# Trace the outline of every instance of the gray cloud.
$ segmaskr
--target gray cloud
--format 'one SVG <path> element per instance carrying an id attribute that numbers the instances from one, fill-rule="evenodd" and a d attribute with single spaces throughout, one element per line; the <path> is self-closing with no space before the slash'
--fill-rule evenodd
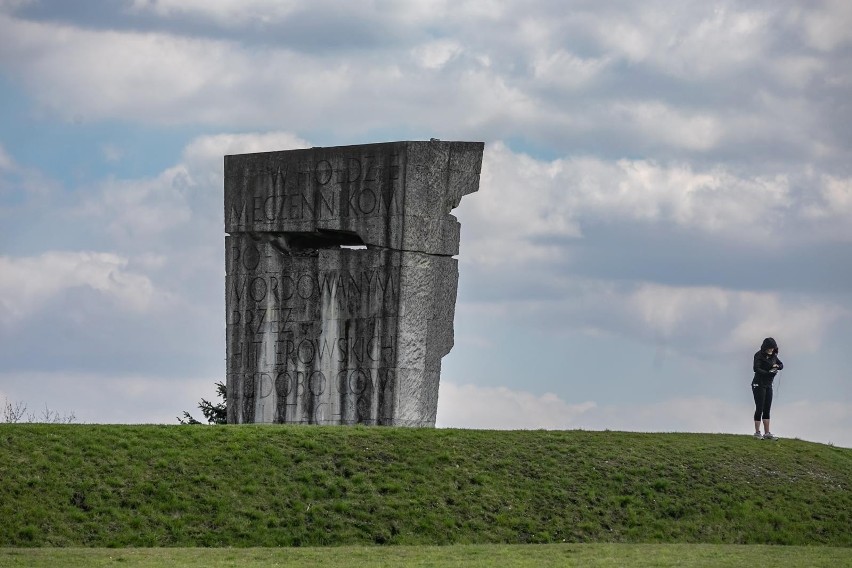
<path id="1" fill-rule="evenodd" d="M 8 65 L 29 60 L 16 72 L 42 95 L 44 104 L 56 110 L 96 118 L 134 114 L 165 122 L 195 121 L 222 126 L 257 127 L 271 123 L 306 133 L 322 122 L 335 124 L 338 135 L 357 136 L 388 122 L 420 132 L 456 137 L 465 132 L 490 140 L 515 138 L 562 155 L 592 153 L 606 158 L 651 155 L 710 163 L 805 163 L 816 161 L 848 176 L 849 119 L 850 45 L 838 39 L 821 51 L 809 45 L 832 20 L 819 15 L 831 8 L 836 19 L 849 22 L 851 16 L 838 4 L 804 10 L 790 3 L 762 2 L 745 8 L 735 3 L 708 4 L 626 3 L 608 7 L 539 3 L 482 8 L 467 2 L 451 9 L 445 3 L 355 7 L 344 3 L 311 3 L 311 7 L 262 3 L 205 5 L 143 2 L 69 14 L 37 4 L 27 5 L 17 14 L 30 20 L 6 20 Z M 457 54 L 440 65 L 424 66 L 423 55 L 442 42 L 455 43 Z M 273 29 L 280 42 L 252 48 L 258 26 Z M 207 34 L 187 33 L 188 24 L 213 26 Z M 306 37 L 321 38 L 320 46 L 305 42 Z M 60 41 L 53 28 L 66 25 Z M 46 96 L 50 92 L 63 92 L 61 100 Z M 84 62 L 100 60 L 94 69 Z"/>

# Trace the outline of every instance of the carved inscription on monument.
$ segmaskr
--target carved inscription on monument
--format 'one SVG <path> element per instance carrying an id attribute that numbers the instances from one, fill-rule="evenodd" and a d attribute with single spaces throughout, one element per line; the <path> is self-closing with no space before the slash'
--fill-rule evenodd
<path id="1" fill-rule="evenodd" d="M 228 421 L 234 423 L 372 424 L 434 426 L 441 358 L 450 351 L 457 278 L 458 223 L 449 212 L 465 194 L 477 190 L 482 151 L 480 143 L 402 142 L 397 143 L 227 156 L 225 170 L 226 264 Z M 363 245 L 368 248 L 350 249 L 339 245 Z"/>

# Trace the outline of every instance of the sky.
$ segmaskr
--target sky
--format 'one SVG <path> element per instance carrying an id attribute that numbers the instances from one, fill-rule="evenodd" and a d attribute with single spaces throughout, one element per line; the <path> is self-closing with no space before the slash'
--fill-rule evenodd
<path id="1" fill-rule="evenodd" d="M 455 212 L 462 225 L 454 350 L 443 359 L 437 425 L 443 427 L 752 433 L 751 358 L 767 335 L 776 338 L 785 367 L 776 380 L 773 433 L 852 448 L 852 4 L 844 0 L 751 2 L 411 0 L 318 1 L 214 0 L 0 0 L 0 401 L 23 402 L 35 413 L 48 408 L 86 423 L 176 423 L 177 416 L 214 394 L 225 368 L 223 156 L 228 154 L 404 140 L 480 141 L 486 143 L 479 192 L 465 197 Z"/>

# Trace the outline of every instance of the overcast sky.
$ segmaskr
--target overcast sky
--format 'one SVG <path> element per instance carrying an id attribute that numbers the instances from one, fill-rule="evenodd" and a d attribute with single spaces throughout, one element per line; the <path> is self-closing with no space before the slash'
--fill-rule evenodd
<path id="1" fill-rule="evenodd" d="M 773 431 L 779 435 L 852 447 L 852 2 L 486 1 L 0 0 L 0 398 L 76 415 L 79 422 L 173 423 L 225 378 L 223 154 L 402 140 L 485 141 L 480 191 L 466 197 L 455 212 L 462 225 L 455 347 L 443 364 L 437 425 L 476 428 L 562 428 L 752 433 L 751 358 L 765 336 L 776 337 L 785 366 L 773 408 Z"/>

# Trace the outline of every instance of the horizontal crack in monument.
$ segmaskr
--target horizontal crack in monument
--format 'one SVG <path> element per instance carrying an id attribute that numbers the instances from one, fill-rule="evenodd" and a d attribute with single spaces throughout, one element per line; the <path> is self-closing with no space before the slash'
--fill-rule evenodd
<path id="1" fill-rule="evenodd" d="M 464 195 L 478 190 L 484 143 L 428 141 L 402 142 L 296 150 L 225 156 L 226 303 L 227 319 L 227 414 L 229 423 L 371 424 L 431 427 L 435 425 L 441 360 L 453 347 L 453 323 L 458 277 L 459 223 L 451 213 Z"/>

